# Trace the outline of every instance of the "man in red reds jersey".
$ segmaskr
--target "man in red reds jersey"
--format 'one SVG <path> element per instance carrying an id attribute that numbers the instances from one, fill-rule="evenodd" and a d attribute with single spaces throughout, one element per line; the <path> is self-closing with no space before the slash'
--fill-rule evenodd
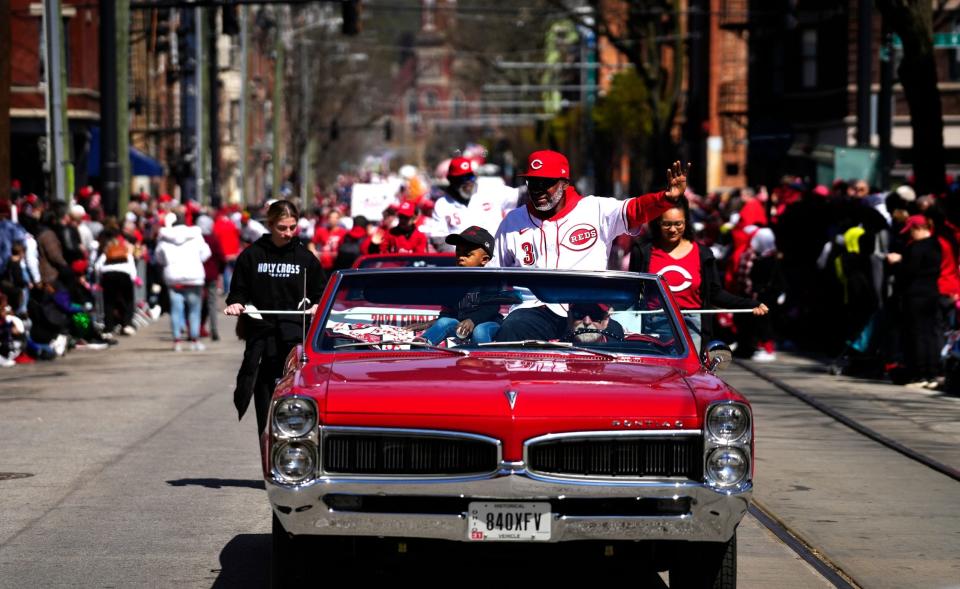
<path id="1" fill-rule="evenodd" d="M 570 169 L 566 156 L 555 151 L 543 150 L 530 153 L 525 178 L 530 201 L 523 207 L 511 211 L 504 219 L 497 232 L 493 258 L 487 266 L 598 270 L 606 270 L 612 243 L 620 234 L 638 232 L 641 226 L 670 208 L 685 191 L 687 170 L 677 161 L 667 170 L 668 190 L 623 200 L 592 196 L 583 197 L 570 185 Z M 532 299 L 512 311 L 505 320 L 496 339 L 501 342 L 528 339 L 555 339 L 566 328 L 566 311 L 559 305 L 547 305 Z"/>
<path id="2" fill-rule="evenodd" d="M 427 253 L 427 237 L 415 226 L 414 219 L 416 212 L 416 207 L 411 201 L 404 201 L 397 210 L 398 224 L 389 230 L 378 249 L 384 253 L 396 253 L 400 254 L 413 253 Z M 370 253 L 378 253 L 374 251 L 375 245 L 370 245 Z"/>

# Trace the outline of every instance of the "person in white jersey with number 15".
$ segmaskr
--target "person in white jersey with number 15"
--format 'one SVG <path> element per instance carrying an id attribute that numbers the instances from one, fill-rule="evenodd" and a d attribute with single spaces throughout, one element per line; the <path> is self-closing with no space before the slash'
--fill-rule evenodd
<path id="1" fill-rule="evenodd" d="M 638 232 L 643 225 L 675 205 L 676 200 L 686 191 L 686 169 L 677 160 L 667 172 L 668 190 L 623 200 L 606 197 L 580 196 L 570 183 L 570 169 L 566 156 L 555 151 L 543 150 L 530 153 L 525 178 L 530 200 L 525 206 L 511 211 L 503 220 L 496 235 L 493 258 L 487 267 L 517 267 L 594 270 L 605 270 L 614 238 L 622 234 Z M 566 326 L 566 312 L 562 307 L 530 301 L 511 312 L 504 321 L 497 336 L 496 341 L 514 341 L 528 339 L 554 339 Z"/>

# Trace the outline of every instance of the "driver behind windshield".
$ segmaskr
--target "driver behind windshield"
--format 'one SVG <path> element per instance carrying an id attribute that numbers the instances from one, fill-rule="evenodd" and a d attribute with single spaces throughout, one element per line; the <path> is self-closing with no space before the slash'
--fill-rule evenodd
<path id="1" fill-rule="evenodd" d="M 567 316 L 566 329 L 563 340 L 578 343 L 604 343 L 610 341 L 622 341 L 624 337 L 624 329 L 618 322 L 610 318 L 611 306 L 601 303 L 577 303 L 570 305 Z"/>

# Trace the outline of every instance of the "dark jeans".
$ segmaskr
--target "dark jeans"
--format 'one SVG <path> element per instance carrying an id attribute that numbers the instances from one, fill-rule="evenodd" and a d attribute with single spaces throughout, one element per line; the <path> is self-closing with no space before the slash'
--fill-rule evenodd
<path id="1" fill-rule="evenodd" d="M 108 332 L 119 326 L 123 327 L 131 324 L 134 309 L 133 298 L 133 284 L 128 274 L 116 271 L 103 273 L 100 280 L 103 293 L 104 317 L 105 328 Z"/>
<path id="2" fill-rule="evenodd" d="M 936 377 L 939 371 L 939 359 L 941 340 L 938 297 L 908 297 L 904 299 L 901 328 L 904 363 L 912 379 L 927 380 Z"/>
<path id="3" fill-rule="evenodd" d="M 497 342 L 512 341 L 520 341 L 529 339 L 544 340 L 558 339 L 562 337 L 566 328 L 566 318 L 557 315 L 545 306 L 530 308 L 523 308 L 510 312 L 504 320 L 495 338 Z"/>
<path id="4" fill-rule="evenodd" d="M 266 429 L 270 402 L 275 388 L 277 379 L 281 378 L 284 365 L 285 357 L 270 357 L 265 355 L 260 361 L 255 384 L 253 401 L 256 413 L 258 430 L 258 435 Z"/>

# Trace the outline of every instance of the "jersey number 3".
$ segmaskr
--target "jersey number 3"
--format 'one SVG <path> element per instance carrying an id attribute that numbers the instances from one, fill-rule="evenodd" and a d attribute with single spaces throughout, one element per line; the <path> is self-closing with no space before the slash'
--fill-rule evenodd
<path id="1" fill-rule="evenodd" d="M 524 257 L 522 261 L 522 265 L 532 265 L 534 261 L 533 249 L 532 244 L 528 242 L 523 242 L 525 243 L 521 243 L 521 248 L 524 253 Z"/>

